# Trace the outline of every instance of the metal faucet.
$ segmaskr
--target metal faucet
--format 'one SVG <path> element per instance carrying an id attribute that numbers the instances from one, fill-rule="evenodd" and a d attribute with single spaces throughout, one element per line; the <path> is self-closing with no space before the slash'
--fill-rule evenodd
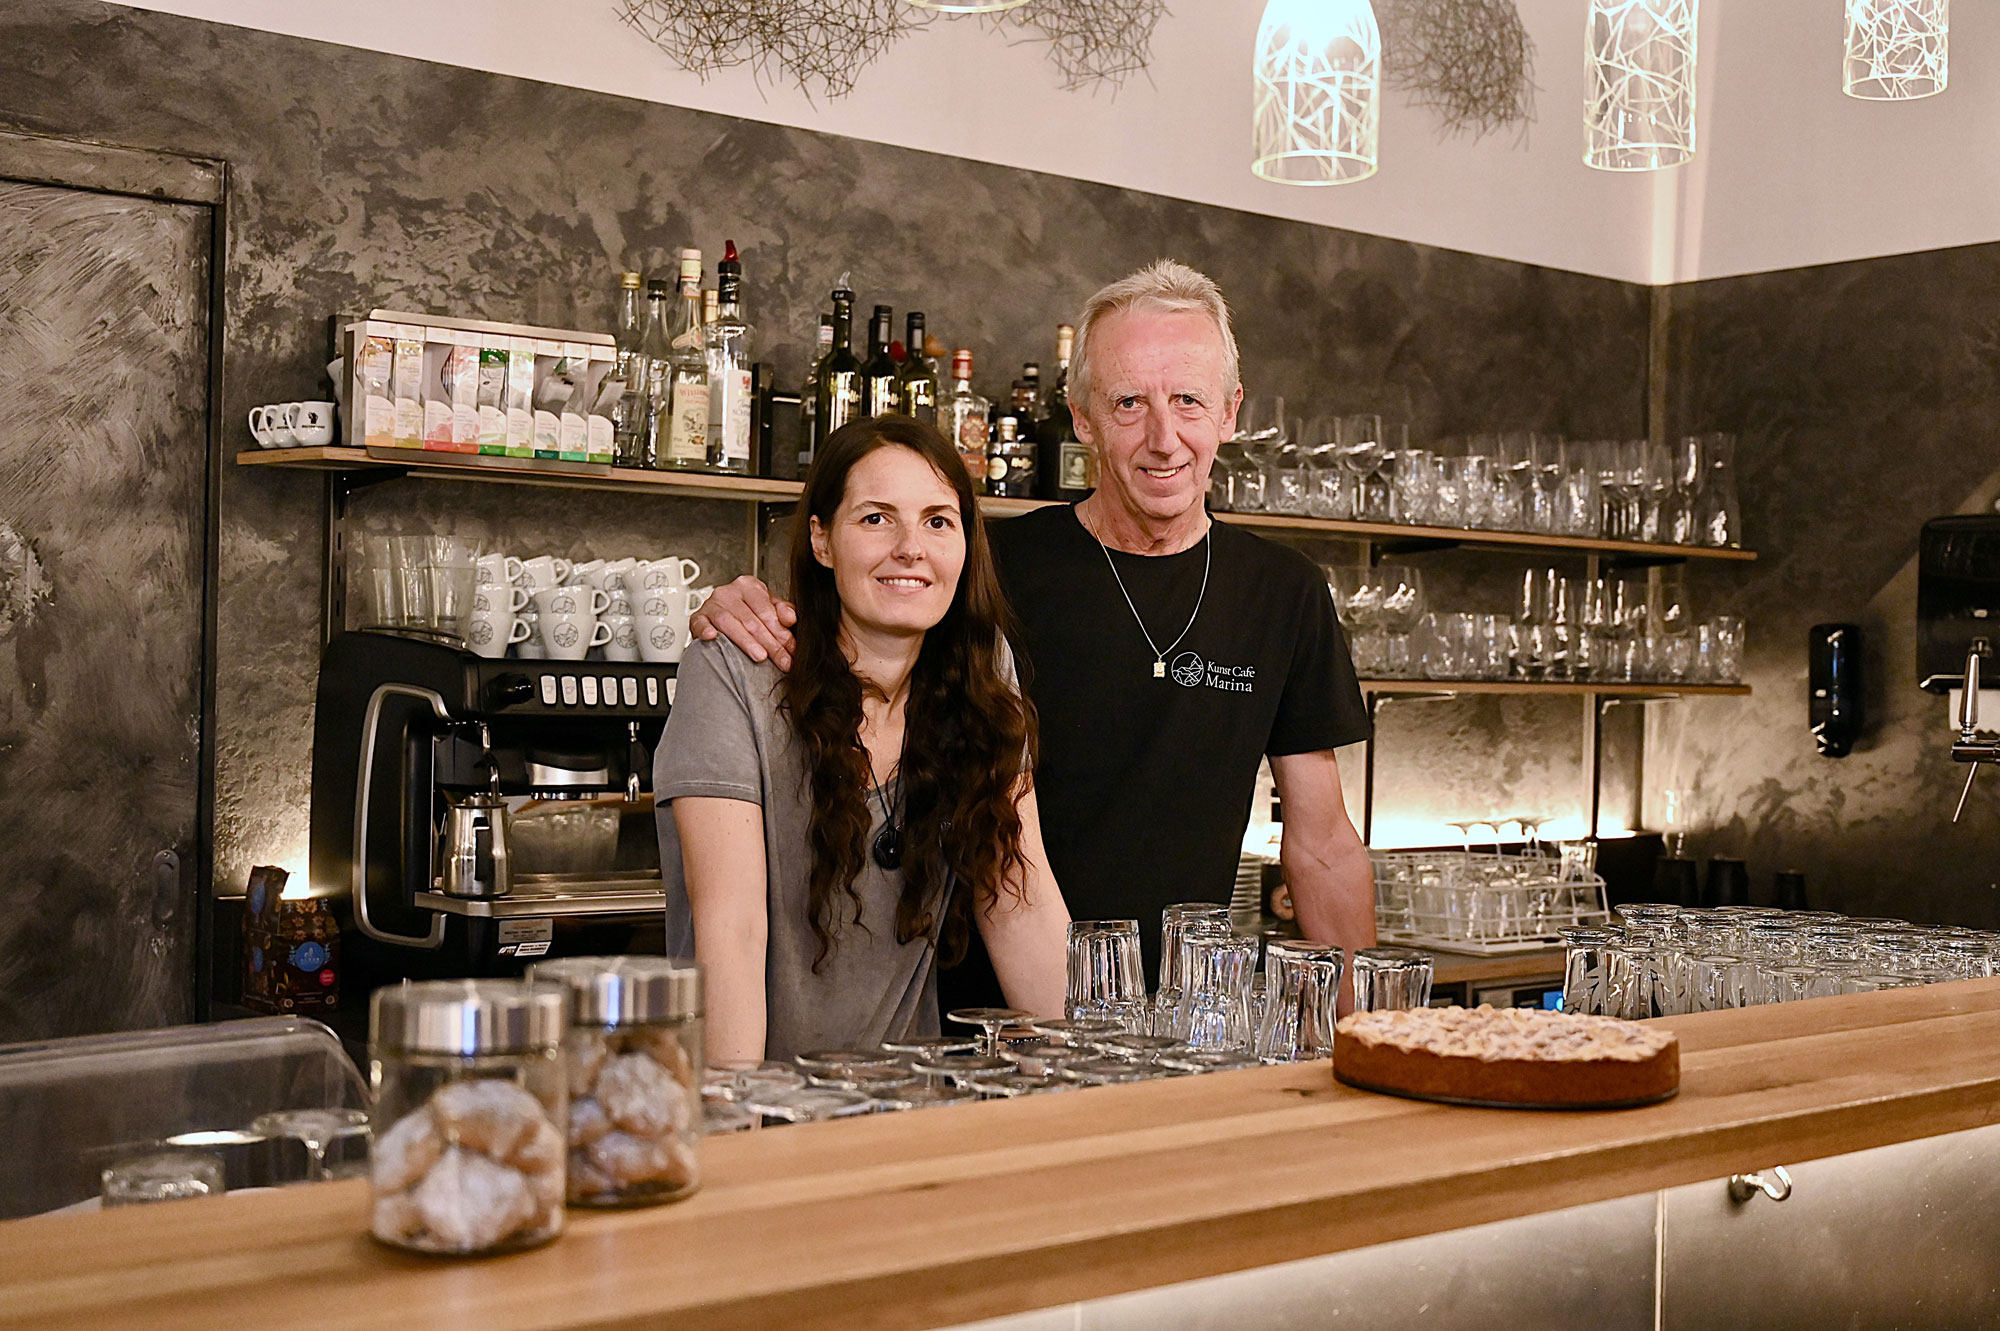
<path id="1" fill-rule="evenodd" d="M 1954 811 L 1952 822 L 1959 821 L 1981 765 L 2000 762 L 2000 737 L 1990 736 L 1982 738 L 1978 723 L 1982 656 L 1991 650 L 1991 644 L 1984 638 L 1973 640 L 1968 654 L 1958 715 L 1958 735 L 1950 750 L 1953 761 L 1969 764 L 1968 776 Z"/>

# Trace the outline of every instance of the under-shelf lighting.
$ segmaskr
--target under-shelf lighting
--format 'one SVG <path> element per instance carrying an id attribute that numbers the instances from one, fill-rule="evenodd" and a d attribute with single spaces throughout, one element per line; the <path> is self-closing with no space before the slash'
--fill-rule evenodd
<path id="1" fill-rule="evenodd" d="M 1699 0 L 1592 0 L 1586 30 L 1585 163 L 1593 168 L 1616 171 L 1655 170 L 1678 165 L 1694 157 L 1696 136 L 1696 46 Z"/>
<path id="2" fill-rule="evenodd" d="M 907 0 L 914 7 L 950 14 L 979 14 L 994 13 L 1017 8 L 1028 0 Z"/>
<path id="3" fill-rule="evenodd" d="M 1846 0 L 1844 86 L 1846 95 L 1865 100 L 1913 100 L 1944 92 L 1948 81 L 1948 34 L 1949 0 Z"/>
<path id="4" fill-rule="evenodd" d="M 1280 183 L 1317 186 L 1350 183 L 1370 177 L 1377 171 L 1380 116 L 1381 48 L 1379 29 L 1369 0 L 1269 0 L 1258 31 L 1254 72 L 1253 171 L 1262 178 Z"/>

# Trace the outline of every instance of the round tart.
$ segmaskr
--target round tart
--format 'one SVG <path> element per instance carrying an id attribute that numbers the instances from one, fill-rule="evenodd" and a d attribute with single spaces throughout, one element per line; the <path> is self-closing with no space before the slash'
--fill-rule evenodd
<path id="1" fill-rule="evenodd" d="M 1336 1026 L 1333 1063 L 1335 1079 L 1359 1088 L 1422 1099 L 1490 1106 L 1565 1109 L 1628 1107 L 1671 1097 L 1679 1085 L 1678 1042 L 1669 1032 L 1610 1018 L 1515 1008 L 1481 1008 L 1454 1007 L 1350 1014 Z"/>

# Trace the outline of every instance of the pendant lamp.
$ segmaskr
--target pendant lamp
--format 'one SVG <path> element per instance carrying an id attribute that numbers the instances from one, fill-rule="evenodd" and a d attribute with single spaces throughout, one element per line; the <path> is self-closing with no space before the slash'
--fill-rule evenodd
<path id="1" fill-rule="evenodd" d="M 1949 0 L 1846 0 L 1844 84 L 1846 95 L 1865 100 L 1913 100 L 1944 92 L 1948 79 L 1948 34 Z"/>
<path id="2" fill-rule="evenodd" d="M 1268 0 L 1258 32 L 1254 73 L 1253 171 L 1263 179 L 1295 185 L 1335 185 L 1363 180 L 1377 171 L 1381 80 L 1380 34 L 1370 0 Z"/>
<path id="3" fill-rule="evenodd" d="M 914 7 L 950 14 L 980 14 L 993 13 L 1018 8 L 1028 0 L 907 0 Z"/>
<path id="4" fill-rule="evenodd" d="M 1653 170 L 1679 165 L 1695 153 L 1696 45 L 1699 0 L 1591 0 L 1586 31 L 1585 163 L 1594 168 L 1617 171 Z"/>

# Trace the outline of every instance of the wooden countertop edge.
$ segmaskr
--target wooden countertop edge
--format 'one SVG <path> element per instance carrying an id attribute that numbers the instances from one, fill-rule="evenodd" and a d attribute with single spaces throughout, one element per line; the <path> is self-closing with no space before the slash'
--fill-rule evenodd
<path id="1" fill-rule="evenodd" d="M 343 1291 L 316 1301 L 315 1325 L 326 1330 L 405 1323 L 473 1331 L 664 1326 L 924 1328 L 997 1316 L 1701 1181 L 2000 1121 L 2000 980 L 1679 1019 L 1686 1073 L 1681 1098 L 1650 1109 L 1610 1114 L 1533 1115 L 1421 1105 L 1333 1087 L 1322 1063 L 1086 1093 L 756 1134 L 709 1144 L 709 1190 L 684 1204 L 650 1211 L 574 1216 L 569 1235 L 536 1253 L 456 1263 L 392 1253 L 361 1238 L 366 1188 L 354 1183 L 212 1202 L 0 1224 L 0 1327 L 207 1326 L 249 1323 L 309 1285 Z"/>

